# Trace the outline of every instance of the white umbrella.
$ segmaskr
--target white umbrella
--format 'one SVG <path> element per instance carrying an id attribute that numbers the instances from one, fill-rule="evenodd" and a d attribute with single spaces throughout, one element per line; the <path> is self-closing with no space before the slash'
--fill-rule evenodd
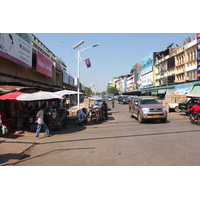
<path id="1" fill-rule="evenodd" d="M 63 91 L 58 91 L 53 93 L 63 96 L 65 95 L 78 94 L 78 92 L 77 91 L 69 90 L 61 90 Z M 79 94 L 84 94 L 80 92 L 79 92 Z"/>
<path id="2" fill-rule="evenodd" d="M 61 95 L 57 94 L 53 93 L 55 92 L 40 91 L 38 92 L 37 92 L 29 94 L 24 94 L 17 97 L 17 100 L 20 101 L 31 101 L 42 100 L 57 99 L 63 99 Z"/>

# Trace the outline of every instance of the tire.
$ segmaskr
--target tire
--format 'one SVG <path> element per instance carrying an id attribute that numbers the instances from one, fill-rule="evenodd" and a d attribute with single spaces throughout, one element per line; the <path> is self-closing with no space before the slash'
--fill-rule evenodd
<path id="1" fill-rule="evenodd" d="M 143 121 L 140 111 L 137 116 L 138 120 L 139 123 L 143 123 Z"/>
<path id="2" fill-rule="evenodd" d="M 179 109 L 177 105 L 174 110 L 176 111 L 174 112 L 179 112 Z"/>
<path id="3" fill-rule="evenodd" d="M 133 116 L 130 108 L 129 110 L 129 114 L 130 118 L 133 118 Z"/>
<path id="4" fill-rule="evenodd" d="M 167 118 L 162 118 L 164 119 L 160 119 L 161 123 L 166 123 L 167 122 Z"/>

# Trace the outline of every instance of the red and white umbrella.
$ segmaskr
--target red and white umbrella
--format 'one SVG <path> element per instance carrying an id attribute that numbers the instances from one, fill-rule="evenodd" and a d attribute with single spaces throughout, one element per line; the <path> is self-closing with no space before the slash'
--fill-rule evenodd
<path id="1" fill-rule="evenodd" d="M 0 96 L 0 100 L 8 100 L 12 102 L 17 102 L 17 97 L 21 96 L 20 95 L 26 94 L 28 93 L 18 92 L 11 92 L 13 93 L 8 93 Z"/>

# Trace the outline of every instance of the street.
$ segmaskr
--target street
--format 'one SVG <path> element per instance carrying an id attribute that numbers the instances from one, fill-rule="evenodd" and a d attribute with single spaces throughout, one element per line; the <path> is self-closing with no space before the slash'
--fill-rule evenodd
<path id="1" fill-rule="evenodd" d="M 30 149 L 24 152 L 24 157 L 14 166 L 200 166 L 200 161 L 199 157 L 200 151 L 200 126 L 188 123 L 186 116 L 182 113 L 169 112 L 167 123 L 160 123 L 160 121 L 151 121 L 140 124 L 135 118 L 129 118 L 128 105 L 120 105 L 115 102 L 115 108 L 109 111 L 108 120 L 104 122 L 97 124 L 90 122 L 83 126 L 78 126 L 74 125 L 56 132 L 56 134 L 48 138 L 36 139 L 37 144 L 36 144 Z M 109 106 L 111 109 L 111 105 L 109 102 Z"/>

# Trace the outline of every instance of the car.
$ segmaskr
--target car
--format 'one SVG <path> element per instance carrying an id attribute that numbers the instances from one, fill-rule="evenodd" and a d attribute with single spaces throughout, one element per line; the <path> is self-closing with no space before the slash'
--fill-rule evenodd
<path id="1" fill-rule="evenodd" d="M 128 96 L 129 95 L 121 95 L 123 96 L 119 96 L 118 98 L 118 102 L 120 105 L 120 103 L 124 104 L 128 104 L 129 103 Z"/>
<path id="2" fill-rule="evenodd" d="M 103 102 L 103 100 L 102 100 L 98 99 L 100 100 L 96 100 L 93 102 L 93 106 L 96 107 L 101 107 L 101 105 Z"/>
<path id="3" fill-rule="evenodd" d="M 110 97 L 109 95 L 108 100 L 111 101 L 112 99 L 111 95 Z"/>
<path id="4" fill-rule="evenodd" d="M 139 123 L 141 123 L 145 121 L 145 120 L 154 119 L 160 119 L 161 122 L 164 123 L 167 121 L 167 111 L 165 107 L 158 101 L 158 99 L 152 96 L 137 96 L 139 97 L 135 97 L 129 105 L 129 111 L 130 117 L 131 117 L 135 116 L 138 120 Z"/>

